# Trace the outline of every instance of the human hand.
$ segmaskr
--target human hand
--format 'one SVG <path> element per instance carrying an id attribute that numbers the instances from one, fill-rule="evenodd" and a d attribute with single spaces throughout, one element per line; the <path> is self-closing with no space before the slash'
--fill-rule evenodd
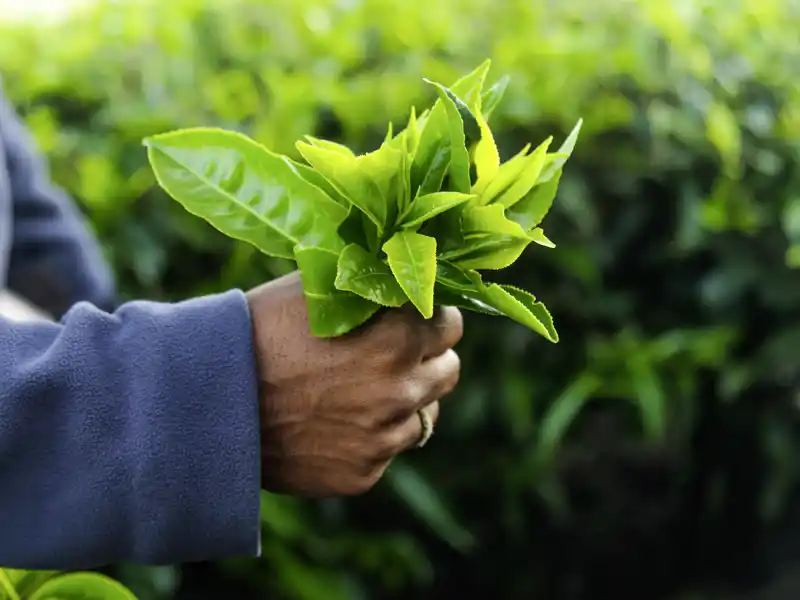
<path id="1" fill-rule="evenodd" d="M 373 487 L 396 455 L 419 444 L 423 437 L 423 410 L 432 424 L 438 419 L 439 399 L 452 391 L 459 379 L 459 358 L 453 348 L 463 334 L 462 314 L 455 308 L 442 308 L 428 321 L 411 307 L 384 311 L 359 329 L 341 337 L 325 339 L 314 337 L 310 332 L 300 276 L 297 271 L 247 292 L 252 317 L 258 370 L 261 420 L 262 487 L 269 491 L 315 497 L 361 494 Z"/>

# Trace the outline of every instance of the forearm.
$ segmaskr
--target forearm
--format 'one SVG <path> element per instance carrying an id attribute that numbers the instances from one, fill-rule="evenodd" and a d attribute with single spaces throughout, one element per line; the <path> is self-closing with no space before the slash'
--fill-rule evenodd
<path id="1" fill-rule="evenodd" d="M 51 314 L 60 316 L 73 304 L 79 301 L 87 301 L 107 310 L 113 310 L 115 295 L 113 278 L 96 241 L 74 203 L 50 178 L 45 160 L 39 155 L 32 138 L 11 105 L 0 95 L 0 139 L 8 175 L 13 206 L 12 247 L 10 261 L 9 284 L 11 288 Z"/>
<path id="2" fill-rule="evenodd" d="M 257 393 L 250 318 L 243 294 L 235 291 L 173 305 L 139 302 L 124 305 L 113 316 L 86 304 L 76 305 L 59 324 L 19 324 L 0 319 L 0 532 L 0 566 L 60 569 L 87 568 L 118 562 L 162 564 L 258 554 L 260 468 Z"/>

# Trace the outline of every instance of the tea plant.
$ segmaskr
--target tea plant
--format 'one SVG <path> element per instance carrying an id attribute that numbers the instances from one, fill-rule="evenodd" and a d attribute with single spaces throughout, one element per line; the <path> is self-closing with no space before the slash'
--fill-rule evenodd
<path id="1" fill-rule="evenodd" d="M 508 85 L 507 77 L 484 90 L 489 59 L 450 87 L 426 79 L 439 96 L 433 106 L 418 116 L 412 106 L 407 128 L 395 134 L 390 123 L 384 142 L 374 151 L 358 156 L 344 145 L 310 136 L 296 145 L 306 164 L 273 152 L 241 133 L 213 128 L 182 129 L 145 138 L 149 161 L 160 186 L 189 212 L 205 220 L 227 236 L 248 242 L 268 256 L 294 260 L 301 273 L 312 333 L 323 338 L 342 335 L 364 323 L 383 307 L 400 307 L 410 302 L 424 318 L 431 318 L 436 304 L 447 304 L 492 315 L 505 315 L 555 343 L 559 337 L 546 306 L 531 293 L 513 286 L 485 282 L 480 272 L 504 269 L 514 263 L 531 243 L 548 248 L 555 247 L 540 226 L 555 198 L 563 167 L 572 152 L 581 126 L 581 120 L 557 151 L 551 153 L 552 136 L 532 149 L 530 143 L 502 164 L 488 121 Z"/>

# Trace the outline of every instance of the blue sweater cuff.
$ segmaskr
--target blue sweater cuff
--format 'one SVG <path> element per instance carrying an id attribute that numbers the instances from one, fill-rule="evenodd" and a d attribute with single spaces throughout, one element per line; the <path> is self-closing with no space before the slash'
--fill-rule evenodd
<path id="1" fill-rule="evenodd" d="M 174 306 L 147 303 L 153 335 L 144 337 L 161 341 L 156 347 L 141 348 L 141 355 L 130 360 L 143 360 L 163 376 L 147 377 L 147 368 L 140 371 L 144 377 L 129 382 L 138 389 L 130 397 L 159 398 L 163 401 L 129 405 L 132 416 L 128 455 L 138 460 L 132 492 L 136 505 L 134 522 L 139 524 L 135 537 L 134 558 L 152 564 L 171 563 L 179 556 L 185 562 L 260 554 L 260 443 L 257 375 L 249 309 L 243 292 L 235 290 L 226 293 L 193 299 Z M 131 336 L 142 335 L 140 331 L 129 330 Z M 136 310 L 130 304 L 121 311 Z"/>

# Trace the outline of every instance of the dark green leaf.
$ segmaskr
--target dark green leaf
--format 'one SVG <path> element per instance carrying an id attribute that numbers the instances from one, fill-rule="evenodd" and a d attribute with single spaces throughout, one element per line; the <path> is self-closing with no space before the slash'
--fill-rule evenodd
<path id="1" fill-rule="evenodd" d="M 383 249 L 387 255 L 390 268 L 401 287 L 411 301 L 425 318 L 431 318 L 433 314 L 434 285 L 436 274 L 436 239 L 410 231 L 405 230 L 396 233 L 384 244 Z"/>
<path id="2" fill-rule="evenodd" d="M 439 145 L 426 173 L 425 174 L 416 194 L 420 196 L 438 192 L 441 188 L 443 182 L 450 165 L 450 148 L 449 143 L 444 142 Z"/>
<path id="3" fill-rule="evenodd" d="M 151 165 L 161 187 L 189 212 L 202 218 L 227 235 L 250 243 L 266 254 L 291 259 L 293 248 L 297 243 L 337 250 L 344 246 L 336 231 L 347 215 L 347 209 L 334 201 L 319 188 L 306 181 L 288 160 L 271 152 L 241 134 L 217 129 L 198 128 L 178 131 L 150 137 L 145 140 Z"/>
<path id="4" fill-rule="evenodd" d="M 460 551 L 466 551 L 474 545 L 473 537 L 455 518 L 452 512 L 446 505 L 433 486 L 421 476 L 419 472 L 408 466 L 401 461 L 395 461 L 386 473 L 387 482 L 395 492 L 416 515 L 420 518 L 438 535 L 453 548 Z"/>
<path id="5" fill-rule="evenodd" d="M 337 290 L 335 284 L 337 275 L 339 254 L 315 247 L 304 247 L 295 249 L 295 258 L 300 272 L 309 315 L 309 324 L 312 334 L 318 337 L 335 337 L 347 333 L 365 322 L 380 309 L 380 305 L 371 302 L 351 293 Z"/>
<path id="6" fill-rule="evenodd" d="M 357 245 L 353 244 L 346 247 L 339 257 L 335 286 L 338 290 L 350 292 L 376 303 L 385 306 L 399 307 L 407 302 L 408 298 L 398 283 L 387 264 Z"/>
<path id="7" fill-rule="evenodd" d="M 399 220 L 400 225 L 405 228 L 412 228 L 418 226 L 431 218 L 452 208 L 468 201 L 474 197 L 473 195 L 456 192 L 438 192 L 419 197 L 411 203 L 406 214 L 401 216 Z"/>
<path id="8" fill-rule="evenodd" d="M 424 80 L 435 87 L 444 106 L 447 119 L 447 126 L 450 148 L 450 164 L 449 173 L 454 191 L 469 193 L 471 188 L 470 177 L 470 164 L 469 153 L 467 149 L 463 123 L 457 107 L 444 86 L 429 80 Z"/>

